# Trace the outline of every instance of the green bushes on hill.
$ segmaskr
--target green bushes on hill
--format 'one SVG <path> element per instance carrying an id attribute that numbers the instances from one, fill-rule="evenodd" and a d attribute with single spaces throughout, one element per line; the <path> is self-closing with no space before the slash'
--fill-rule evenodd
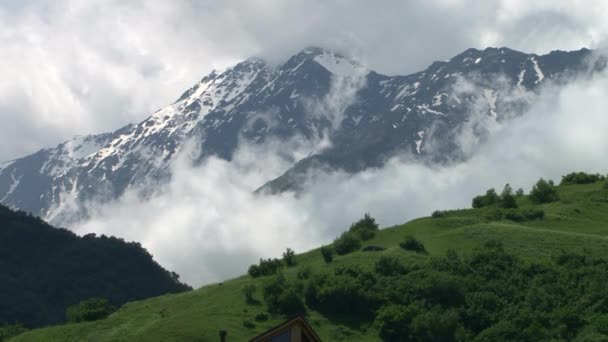
<path id="1" fill-rule="evenodd" d="M 545 213 L 542 209 L 497 209 L 492 211 L 486 215 L 486 218 L 492 221 L 509 220 L 517 222 L 523 222 L 527 221 L 540 220 L 544 219 Z"/>
<path id="2" fill-rule="evenodd" d="M 90 298 L 92 299 L 85 300 L 76 305 L 70 306 L 66 311 L 66 316 L 68 321 L 74 323 L 92 321 L 102 319 L 108 316 L 116 310 L 116 307 L 110 304 L 108 300 L 104 298 Z"/>
<path id="3" fill-rule="evenodd" d="M 552 180 L 547 181 L 542 178 L 534 185 L 531 191 L 529 197 L 532 201 L 539 204 L 544 203 L 548 203 L 553 202 L 559 200 L 558 194 L 554 184 Z"/>
<path id="4" fill-rule="evenodd" d="M 506 252 L 500 243 L 492 242 L 467 257 L 461 258 L 453 252 L 443 257 L 408 266 L 391 257 L 381 258 L 371 272 L 353 265 L 311 276 L 306 286 L 305 296 L 307 305 L 325 315 L 371 322 L 384 341 L 444 341 L 477 340 L 482 341 L 523 340 L 570 340 L 582 333 L 588 333 L 605 329 L 600 323 L 605 316 L 603 286 L 608 272 L 608 261 L 581 255 L 565 255 L 550 263 L 528 263 Z"/>
<path id="5" fill-rule="evenodd" d="M 349 231 L 355 234 L 358 234 L 361 240 L 366 241 L 372 239 L 378 231 L 379 227 L 374 218 L 372 218 L 367 212 L 363 218 L 356 222 L 351 225 Z"/>
<path id="6" fill-rule="evenodd" d="M 480 195 L 473 198 L 472 203 L 472 208 L 480 208 L 489 206 L 496 205 L 503 208 L 517 208 L 516 196 L 513 191 L 512 187 L 508 184 L 506 184 L 503 189 L 503 190 L 499 196 L 493 188 L 486 191 L 485 195 Z"/>
<path id="7" fill-rule="evenodd" d="M 320 250 L 324 260 L 327 263 L 329 263 L 333 261 L 333 255 L 334 251 L 332 247 L 330 246 L 322 246 Z"/>
<path id="8" fill-rule="evenodd" d="M 339 237 L 335 239 L 333 243 L 333 247 L 335 251 L 338 255 L 344 255 L 355 251 L 361 249 L 361 241 L 358 235 L 350 231 L 342 233 Z"/>
<path id="9" fill-rule="evenodd" d="M 248 270 L 249 275 L 255 278 L 262 276 L 266 276 L 276 274 L 283 264 L 281 260 L 274 258 L 270 258 L 266 259 L 260 258 L 258 265 L 251 265 Z"/>
<path id="10" fill-rule="evenodd" d="M 426 250 L 424 246 L 421 241 L 420 241 L 413 236 L 406 236 L 403 241 L 399 244 L 402 249 L 412 251 L 419 253 L 426 253 Z"/>
<path id="11" fill-rule="evenodd" d="M 560 185 L 583 184 L 588 184 L 598 182 L 606 179 L 605 175 L 597 174 L 590 174 L 583 172 L 573 172 L 563 176 L 561 180 Z"/>
<path id="12" fill-rule="evenodd" d="M 281 314 L 288 316 L 292 316 L 305 313 L 306 311 L 301 295 L 302 289 L 300 283 L 289 282 L 282 273 L 279 273 L 269 281 L 265 286 L 263 290 L 264 301 L 266 302 L 269 312 Z"/>

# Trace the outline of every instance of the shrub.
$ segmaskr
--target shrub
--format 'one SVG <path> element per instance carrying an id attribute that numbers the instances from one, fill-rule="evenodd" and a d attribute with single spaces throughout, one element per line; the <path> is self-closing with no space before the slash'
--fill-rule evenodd
<path id="1" fill-rule="evenodd" d="M 370 252 L 374 252 L 381 251 L 385 250 L 385 248 L 381 246 L 372 245 L 368 245 L 361 249 L 363 251 Z"/>
<path id="2" fill-rule="evenodd" d="M 339 255 L 344 255 L 353 252 L 357 250 L 361 247 L 361 242 L 358 235 L 351 232 L 344 232 L 341 236 L 336 239 L 333 244 L 335 252 Z"/>
<path id="3" fill-rule="evenodd" d="M 367 212 L 362 219 L 352 224 L 349 230 L 351 232 L 359 235 L 359 238 L 364 241 L 372 239 L 375 235 L 379 228 L 378 224 L 376 223 L 374 218 L 372 218 Z"/>
<path id="4" fill-rule="evenodd" d="M 301 280 L 305 280 L 309 278 L 311 273 L 312 272 L 310 267 L 304 267 L 300 269 L 297 274 L 297 279 Z"/>
<path id="5" fill-rule="evenodd" d="M 92 298 L 80 302 L 80 303 L 67 308 L 66 313 L 67 320 L 74 323 L 79 322 L 93 321 L 105 318 L 117 310 L 108 300 L 104 298 Z"/>
<path id="6" fill-rule="evenodd" d="M 282 255 L 286 265 L 289 267 L 294 266 L 296 263 L 295 257 L 295 253 L 291 248 L 287 248 L 285 252 Z"/>
<path id="7" fill-rule="evenodd" d="M 472 207 L 475 208 L 481 208 L 487 206 L 492 205 L 498 202 L 499 198 L 499 197 L 494 188 L 490 188 L 492 189 L 487 190 L 485 195 L 480 195 L 475 197 L 472 202 Z"/>
<path id="8" fill-rule="evenodd" d="M 412 340 L 411 322 L 422 309 L 414 304 L 408 306 L 393 304 L 384 305 L 378 312 L 374 324 L 379 331 L 379 335 L 383 341 L 405 341 Z"/>
<path id="9" fill-rule="evenodd" d="M 439 218 L 446 217 L 448 215 L 448 211 L 444 210 L 436 210 L 432 213 L 431 217 L 434 218 Z"/>
<path id="10" fill-rule="evenodd" d="M 244 296 L 247 303 L 253 303 L 257 302 L 253 296 L 256 290 L 256 286 L 253 284 L 248 284 L 243 287 L 242 292 Z"/>
<path id="11" fill-rule="evenodd" d="M 531 191 L 529 196 L 532 201 L 538 203 L 548 203 L 556 201 L 560 198 L 559 197 L 552 180 L 546 181 L 541 178 L 534 186 Z"/>
<path id="12" fill-rule="evenodd" d="M 500 206 L 504 208 L 517 208 L 517 205 L 516 198 L 510 185 L 506 184 L 500 196 L 499 201 Z"/>
<path id="13" fill-rule="evenodd" d="M 277 313 L 289 316 L 305 313 L 305 309 L 304 304 L 296 288 L 286 280 L 282 273 L 280 273 L 272 279 L 264 288 L 264 299 L 270 312 Z"/>
<path id="14" fill-rule="evenodd" d="M 404 265 L 400 261 L 400 260 L 395 257 L 389 256 L 381 256 L 375 264 L 374 268 L 375 272 L 381 275 L 386 276 L 401 274 L 405 273 L 406 269 Z"/>
<path id="15" fill-rule="evenodd" d="M 334 252 L 331 246 L 322 246 L 320 250 L 324 260 L 327 263 L 329 263 L 333 261 L 333 254 Z"/>
<path id="16" fill-rule="evenodd" d="M 504 215 L 505 219 L 514 221 L 519 222 L 535 220 L 541 220 L 544 218 L 545 214 L 543 210 L 529 209 L 524 210 L 516 210 L 506 211 Z"/>
<path id="17" fill-rule="evenodd" d="M 259 264 L 257 265 L 251 265 L 248 270 L 248 272 L 252 277 L 257 278 L 255 277 L 265 276 L 269 275 L 276 274 L 282 265 L 281 260 L 274 258 L 275 259 L 268 258 L 270 259 L 260 259 Z"/>
<path id="18" fill-rule="evenodd" d="M 560 184 L 562 185 L 575 184 L 588 184 L 598 182 L 606 179 L 605 176 L 598 174 L 588 174 L 584 172 L 573 172 L 562 177 Z"/>
<path id="19" fill-rule="evenodd" d="M 261 322 L 267 321 L 269 319 L 269 315 L 268 314 L 263 312 L 263 313 L 256 314 L 256 316 L 254 318 L 256 321 Z"/>
<path id="20" fill-rule="evenodd" d="M 424 246 L 421 241 L 420 241 L 413 236 L 406 236 L 403 242 L 400 243 L 400 247 L 403 249 L 416 252 L 419 253 L 426 253 L 426 250 Z"/>
<path id="21" fill-rule="evenodd" d="M 252 329 L 256 327 L 256 326 L 253 322 L 249 320 L 245 320 L 244 322 L 243 320 L 243 325 L 245 328 Z"/>

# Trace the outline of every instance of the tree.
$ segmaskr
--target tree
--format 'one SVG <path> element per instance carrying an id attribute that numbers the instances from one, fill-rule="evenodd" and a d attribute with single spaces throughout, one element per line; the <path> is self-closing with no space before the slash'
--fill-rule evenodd
<path id="1" fill-rule="evenodd" d="M 320 250 L 324 260 L 327 263 L 329 263 L 333 261 L 333 254 L 334 252 L 331 246 L 322 246 Z"/>
<path id="2" fill-rule="evenodd" d="M 282 254 L 285 264 L 289 267 L 294 266 L 296 263 L 295 257 L 295 253 L 291 248 L 287 248 L 285 252 Z"/>
<path id="3" fill-rule="evenodd" d="M 506 208 L 517 208 L 517 205 L 516 198 L 513 193 L 513 191 L 510 185 L 506 184 L 500 196 L 500 198 L 499 202 L 501 207 Z"/>
<path id="4" fill-rule="evenodd" d="M 555 188 L 554 184 L 552 180 L 547 181 L 542 178 L 534 185 L 531 191 L 529 196 L 532 201 L 538 203 L 548 203 L 553 202 L 558 200 L 559 198 L 557 191 Z"/>
<path id="5" fill-rule="evenodd" d="M 344 232 L 341 236 L 336 239 L 333 244 L 335 252 L 339 255 L 344 255 L 353 252 L 357 250 L 361 247 L 361 242 L 358 235 L 351 232 Z"/>
<path id="6" fill-rule="evenodd" d="M 358 234 L 361 240 L 365 241 L 373 238 L 379 229 L 379 227 L 374 218 L 367 213 L 366 213 L 363 218 L 356 222 L 352 224 L 349 230 L 350 232 Z"/>
<path id="7" fill-rule="evenodd" d="M 93 321 L 105 318 L 117 310 L 114 306 L 110 304 L 108 300 L 104 298 L 92 298 L 83 301 L 76 305 L 71 306 L 67 308 L 66 313 L 67 320 L 74 323 L 79 322 Z"/>
<path id="8" fill-rule="evenodd" d="M 480 208 L 492 205 L 498 202 L 499 201 L 499 197 L 494 188 L 490 188 L 492 189 L 487 190 L 485 195 L 480 195 L 473 198 L 472 205 L 473 208 Z"/>

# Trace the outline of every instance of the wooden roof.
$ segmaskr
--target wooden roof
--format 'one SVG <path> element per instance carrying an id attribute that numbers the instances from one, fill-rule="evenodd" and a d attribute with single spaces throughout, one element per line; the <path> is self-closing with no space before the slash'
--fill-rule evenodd
<path id="1" fill-rule="evenodd" d="M 321 342 L 320 338 L 308 323 L 303 316 L 297 316 L 276 326 L 271 328 L 257 336 L 249 340 L 249 342 L 259 342 L 264 341 L 269 338 L 274 336 L 284 331 L 289 327 L 295 324 L 300 323 L 306 332 L 309 337 L 311 337 L 313 342 Z"/>

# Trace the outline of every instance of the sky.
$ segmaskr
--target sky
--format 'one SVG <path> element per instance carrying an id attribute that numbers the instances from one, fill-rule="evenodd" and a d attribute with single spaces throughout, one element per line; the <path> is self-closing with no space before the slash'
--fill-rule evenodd
<path id="1" fill-rule="evenodd" d="M 62 142 L 74 136 L 115 130 L 129 123 L 137 122 L 178 98 L 180 94 L 213 69 L 223 69 L 251 56 L 258 56 L 277 64 L 307 46 L 316 45 L 334 49 L 359 58 L 373 70 L 389 74 L 406 74 L 423 69 L 434 61 L 447 59 L 471 47 L 504 46 L 528 52 L 545 53 L 555 49 L 569 50 L 600 46 L 608 33 L 608 2 L 601 0 L 594 1 L 454 0 L 395 1 L 299 0 L 158 1 L 152 0 L 2 0 L 0 4 L 0 135 L 0 162 L 10 160 Z"/>
<path id="2" fill-rule="evenodd" d="M 407 74 L 424 68 L 434 61 L 448 59 L 470 47 L 505 46 L 526 52 L 545 53 L 558 49 L 603 48 L 608 31 L 608 1 L 431 0 L 419 1 L 242 0 L 226 1 L 86 1 L 3 0 L 0 5 L 0 161 L 7 160 L 56 144 L 75 135 L 115 130 L 125 124 L 141 120 L 172 101 L 214 68 L 222 69 L 253 55 L 277 64 L 307 46 L 318 45 L 357 57 L 369 68 L 385 74 Z M 339 173 L 328 174 L 299 198 L 286 194 L 261 198 L 252 194 L 252 184 L 257 186 L 280 174 L 289 165 L 276 153 L 286 145 L 271 142 L 266 147 L 242 147 L 232 163 L 212 158 L 197 168 L 179 157 L 172 165 L 173 180 L 152 198 L 142 202 L 134 189 L 115 202 L 96 206 L 91 220 L 72 228 L 79 233 L 109 234 L 141 242 L 163 266 L 178 272 L 186 282 L 196 286 L 242 274 L 251 263 L 262 257 L 277 257 L 287 246 L 301 252 L 329 242 L 365 212 L 370 212 L 384 227 L 429 214 L 436 209 L 468 207 L 472 197 L 490 187 L 500 188 L 506 183 L 528 190 L 541 175 L 558 180 L 561 174 L 577 169 L 605 173 L 608 167 L 604 153 L 608 148 L 608 120 L 603 111 L 607 107 L 608 79 L 604 73 L 591 80 L 579 80 L 559 90 L 548 86 L 525 115 L 506 124 L 488 124 L 489 140 L 465 163 L 444 167 L 430 167 L 398 159 L 391 160 L 383 169 L 368 170 L 352 177 Z M 350 93 L 327 96 L 340 108 Z M 463 143 L 471 137 L 462 131 Z"/>

